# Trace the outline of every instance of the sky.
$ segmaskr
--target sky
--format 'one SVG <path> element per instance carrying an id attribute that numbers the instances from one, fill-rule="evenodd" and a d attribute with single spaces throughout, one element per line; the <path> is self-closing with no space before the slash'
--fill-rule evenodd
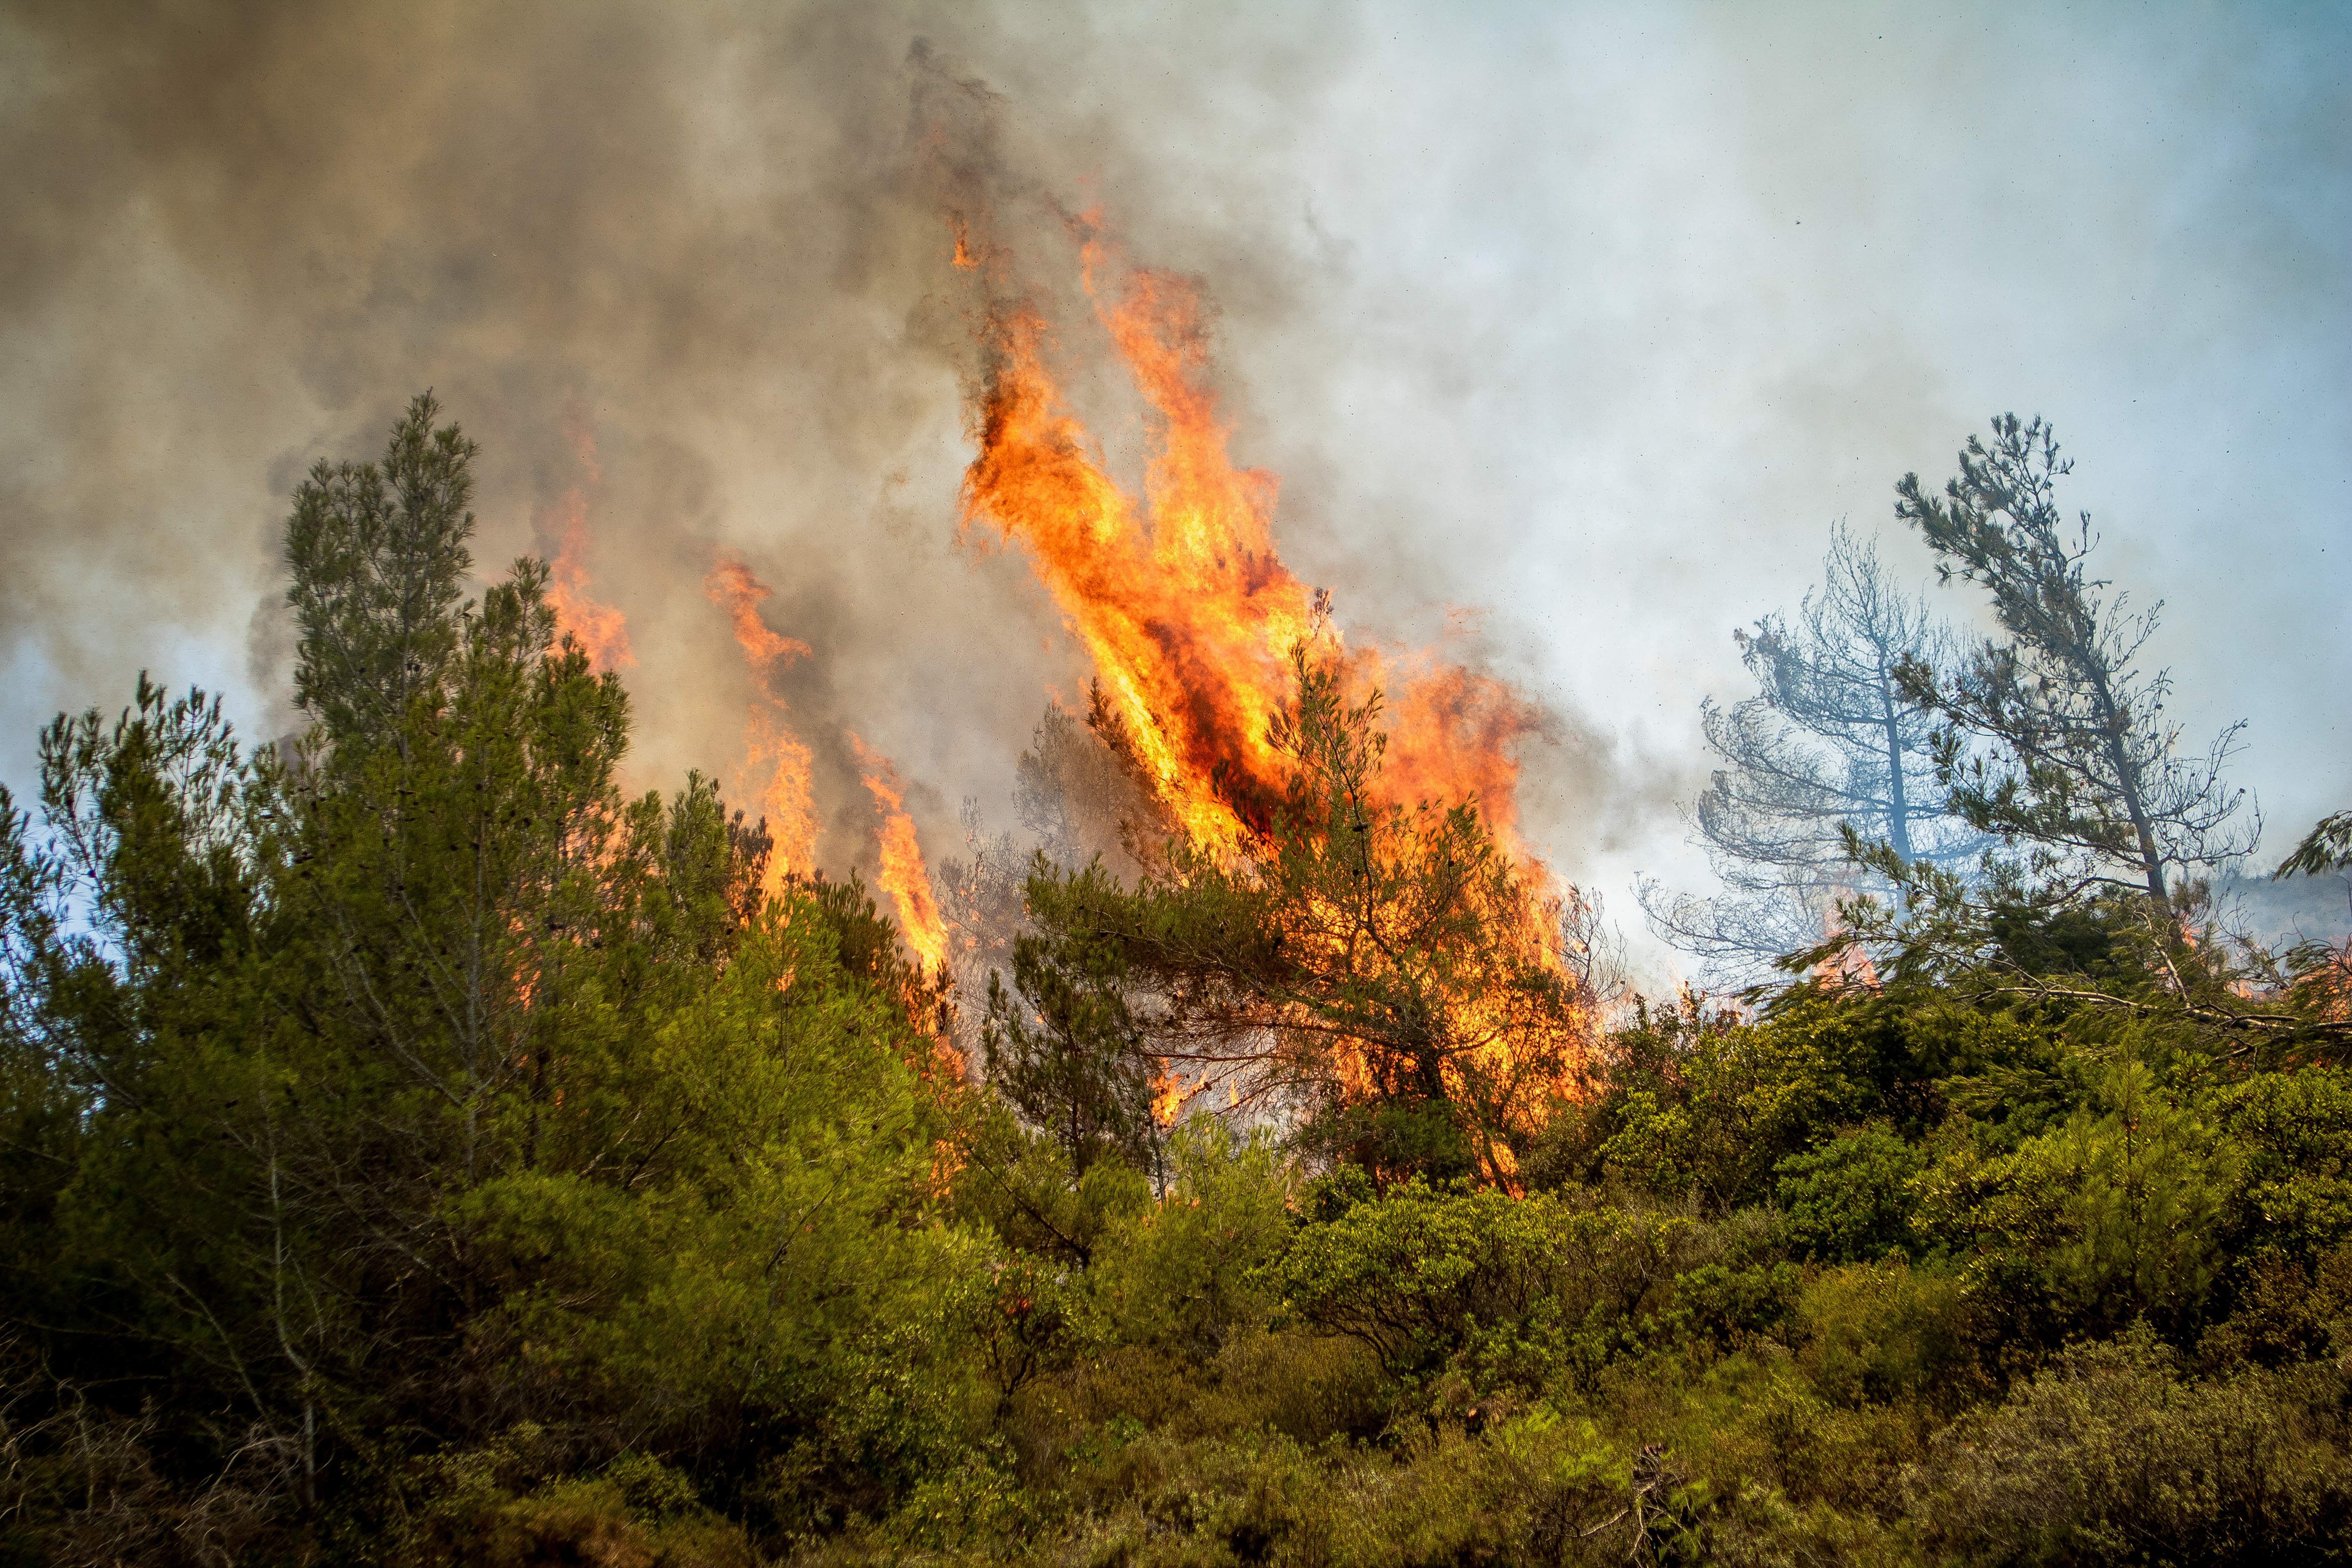
<path id="1" fill-rule="evenodd" d="M 1898 477 L 1942 480 L 1959 445 L 2003 410 L 2048 416 L 2077 466 L 2060 500 L 2095 516 L 2097 571 L 2164 619 L 2146 658 L 2171 668 L 2188 740 L 2248 721 L 2231 776 L 2260 796 L 2269 862 L 2352 795 L 2352 744 L 2336 695 L 2352 685 L 2352 11 L 2331 5 L 573 4 L 0 6 L 0 782 L 30 792 L 38 728 L 59 710 L 121 706 L 140 671 L 217 690 L 254 738 L 295 727 L 278 543 L 294 486 L 315 460 L 373 457 L 408 397 L 426 385 L 479 442 L 477 561 L 550 551 L 561 497 L 581 489 L 592 519 L 591 591 L 628 616 L 640 787 L 739 766 L 749 679 L 700 584 L 722 551 L 774 587 L 768 624 L 814 649 L 791 676 L 796 723 L 856 731 L 896 760 L 929 852 L 952 852 L 967 797 L 992 828 L 1011 826 L 1013 764 L 1048 696 L 1081 697 L 1087 669 L 1019 553 L 958 539 L 971 338 L 957 313 L 937 198 L 916 175 L 910 104 L 925 78 L 985 84 L 1025 261 L 1070 267 L 1055 214 L 1097 206 L 1137 259 L 1196 276 L 1217 309 L 1216 353 L 1236 458 L 1280 474 L 1280 548 L 1302 579 L 1329 587 L 1350 637 L 1428 644 L 1517 683 L 1550 718 L 1522 756 L 1526 826 L 1559 871 L 1601 895 L 1655 973 L 1630 890 L 1637 877 L 1706 890 L 1682 812 L 1706 779 L 1698 705 L 1748 694 L 1732 632 L 1802 597 L 1837 519 L 1874 535 L 1899 576 L 1930 585 L 1932 559 L 1892 516 Z M 845 862 L 872 812 L 845 756 L 826 753 L 818 783 Z M 1071 382 L 1113 459 L 1133 461 L 1134 416 L 1108 374 Z M 1958 585 L 1924 590 L 1962 623 L 1982 612 Z"/>

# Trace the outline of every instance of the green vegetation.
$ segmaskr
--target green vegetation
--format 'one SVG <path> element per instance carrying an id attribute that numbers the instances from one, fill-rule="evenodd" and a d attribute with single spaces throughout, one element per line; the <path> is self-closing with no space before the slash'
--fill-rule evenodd
<path id="1" fill-rule="evenodd" d="M 1297 767 L 1261 845 L 1235 862 L 1175 846 L 1138 882 L 1038 859 L 1023 932 L 978 1024 L 989 1081 L 952 1071 L 952 1009 L 854 882 L 760 894 L 768 843 L 704 782 L 625 799 L 625 694 L 555 633 L 534 562 L 464 605 L 467 444 L 420 399 L 380 465 L 319 469 L 299 494 L 289 540 L 312 735 L 295 754 L 243 752 L 211 700 L 142 685 L 119 718 L 63 718 L 44 735 L 38 809 L 0 798 L 0 1560 L 28 1563 L 1312 1563 L 2336 1562 L 2352 1535 L 2352 1093 L 2338 953 L 2238 951 L 2193 930 L 2194 902 L 2111 826 L 2065 842 L 2129 870 L 2062 893 L 2022 867 L 1978 879 L 1882 855 L 1899 909 L 1872 910 L 1741 1011 L 1688 995 L 1598 1026 L 1593 996 L 1543 957 L 1539 908 L 1470 806 L 1381 808 L 1377 707 L 1348 703 L 1308 656 L 1276 738 Z M 1972 795 L 1984 832 L 2048 825 L 2053 773 Z M 1171 1126 L 1168 1073 L 1216 1067 L 1215 1091 Z M 2343 834 L 2324 826 L 2296 868 L 2340 867 Z"/>

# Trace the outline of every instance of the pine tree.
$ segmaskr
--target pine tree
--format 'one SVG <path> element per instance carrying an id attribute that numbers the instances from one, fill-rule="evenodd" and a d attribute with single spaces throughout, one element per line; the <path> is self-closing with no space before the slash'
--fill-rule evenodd
<path id="1" fill-rule="evenodd" d="M 2157 627 L 2161 603 L 2136 616 L 2087 569 L 2096 541 L 2086 511 L 2069 526 L 2054 501 L 2056 480 L 2072 471 L 2046 422 L 2006 414 L 1993 420 L 1990 444 L 1971 436 L 1942 497 L 1928 494 L 1914 473 L 1898 483 L 1896 512 L 1937 552 L 1946 582 L 1956 576 L 1985 588 L 2008 640 L 1986 639 L 1949 678 L 1917 659 L 1905 666 L 1904 687 L 1914 700 L 1945 716 L 1937 739 L 1938 777 L 1950 788 L 1951 807 L 1976 828 L 2032 847 L 2038 868 L 2085 883 L 2138 884 L 2166 921 L 2174 920 L 2172 872 L 2213 868 L 2247 850 L 2259 834 L 2259 808 L 2233 826 L 2245 794 L 2226 789 L 2221 774 L 2243 722 L 2227 727 L 2202 757 L 2181 753 L 2179 727 L 2161 717 L 2171 687 L 2168 671 L 2142 672 L 2136 662 Z M 2000 748 L 1993 760 L 1965 753 L 1972 735 Z"/>
<path id="2" fill-rule="evenodd" d="M 335 742 L 355 736 L 392 738 L 410 701 L 437 687 L 460 645 L 456 613 L 472 561 L 466 544 L 473 531 L 470 465 L 478 449 L 455 425 L 435 428 L 440 407 L 428 391 L 416 396 L 393 431 L 382 464 L 320 461 L 299 489 L 287 531 L 285 559 L 293 579 L 288 593 L 300 633 L 295 700 L 317 717 Z"/>
<path id="3" fill-rule="evenodd" d="M 1269 832 L 1227 854 L 1213 847 L 1171 843 L 1165 869 L 1128 890 L 1099 871 L 1070 872 L 1043 865 L 1028 884 L 1030 911 L 1042 935 L 1111 953 L 1135 1029 L 1180 1087 L 1230 1105 L 1301 1112 L 1307 1143 L 1391 1174 L 1415 1171 L 1508 1183 L 1519 1147 L 1574 1081 L 1591 1038 L 1592 1003 L 1558 952 L 1559 910 L 1545 906 L 1497 846 L 1474 802 L 1405 804 L 1382 797 L 1379 693 L 1351 702 L 1336 668 L 1304 646 L 1293 652 L 1297 690 L 1268 737 L 1292 765 Z"/>

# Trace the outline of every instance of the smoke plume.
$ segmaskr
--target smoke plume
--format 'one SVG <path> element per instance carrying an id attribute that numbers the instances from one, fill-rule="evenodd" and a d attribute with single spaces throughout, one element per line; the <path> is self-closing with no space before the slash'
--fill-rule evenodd
<path id="1" fill-rule="evenodd" d="M 2346 180 L 2340 16 L 2025 12 L 1993 28 L 1973 8 L 1433 7 L 828 4 L 73 5 L 21 0 L 0 9 L 0 612 L 7 630 L 5 773 L 22 786 L 34 731 L 57 707 L 121 702 L 138 669 L 226 689 L 250 735 L 290 729 L 278 536 L 294 486 L 313 460 L 373 456 L 407 398 L 427 386 L 480 442 L 478 562 L 571 552 L 561 586 L 621 617 L 645 787 L 700 766 L 756 810 L 745 716 L 764 701 L 806 742 L 824 864 L 873 868 L 876 813 L 849 733 L 894 763 L 927 851 L 952 852 L 962 796 L 1007 825 L 1014 764 L 1049 694 L 1083 711 L 1088 666 L 1020 552 L 958 543 L 965 390 L 981 372 L 942 192 L 979 186 L 1060 331 L 1064 389 L 1130 488 L 1145 450 L 1134 394 L 1074 298 L 1070 219 L 1097 210 L 1138 260 L 1202 282 L 1237 464 L 1279 472 L 1281 558 L 1302 582 L 1331 588 L 1351 640 L 1391 639 L 1510 679 L 1549 712 L 1522 743 L 1521 825 L 1567 876 L 1675 870 L 1677 799 L 1703 781 L 1696 703 L 1741 690 L 1730 628 L 1798 600 L 1833 517 L 1884 527 L 1894 477 L 1943 472 L 1961 437 L 2000 406 L 2052 414 L 2084 461 L 2078 500 L 2111 522 L 2113 575 L 2177 606 L 2165 647 L 2192 731 L 2252 715 L 2248 780 L 2285 824 L 2342 804 L 2341 723 L 2306 699 L 2345 685 L 2346 552 L 2329 548 L 2344 477 Z M 811 653 L 756 671 L 703 585 L 726 559 L 771 587 L 763 624 Z M 2235 571 L 2210 571 L 2211 537 L 2243 541 Z M 1924 577 L 1927 562 L 1896 533 L 1889 559 Z"/>

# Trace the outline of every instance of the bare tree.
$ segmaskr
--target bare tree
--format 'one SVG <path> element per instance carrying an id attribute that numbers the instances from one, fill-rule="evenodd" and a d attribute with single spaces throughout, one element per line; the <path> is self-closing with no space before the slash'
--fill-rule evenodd
<path id="1" fill-rule="evenodd" d="M 1930 615 L 1924 601 L 1889 581 L 1874 546 L 1840 524 L 1833 527 L 1821 588 L 1806 595 L 1793 624 L 1775 614 L 1736 636 L 1759 693 L 1727 708 L 1706 701 L 1702 721 L 1708 747 L 1722 763 L 1691 816 L 1696 833 L 1726 891 L 1715 900 L 1669 895 L 1653 882 L 1641 889 L 1643 908 L 1663 937 L 1700 959 L 1710 984 L 1762 979 L 1779 956 L 1819 943 L 1841 896 L 1895 893 L 1885 879 L 1853 861 L 1845 834 L 1890 845 L 1902 858 L 1957 868 L 1975 861 L 1992 840 L 1951 816 L 1930 745 L 1937 720 L 1897 679 L 1906 659 L 1935 668 L 1955 661 L 1958 639 Z"/>
<path id="2" fill-rule="evenodd" d="M 1600 1011 L 1604 1022 L 1624 1016 L 1635 996 L 1622 931 L 1606 913 L 1601 894 L 1571 884 L 1563 884 L 1560 904 L 1561 951 L 1569 972 Z"/>
<path id="3" fill-rule="evenodd" d="M 1896 511 L 1938 552 L 1941 574 L 1984 586 L 2009 640 L 1985 639 L 1949 677 L 1920 659 L 1905 665 L 1904 690 L 1946 721 L 1937 731 L 1938 777 L 1949 787 L 1951 808 L 1976 828 L 2029 847 L 2032 870 L 2079 885 L 2139 886 L 2169 921 L 2176 894 L 2168 872 L 2213 868 L 2248 851 L 2260 833 L 2259 807 L 2236 821 L 2246 793 L 2226 789 L 2221 774 L 2244 725 L 2229 725 L 2201 756 L 2181 752 L 2180 728 L 2161 717 L 2171 687 L 2168 671 L 2140 672 L 2136 662 L 2157 627 L 2161 602 L 2137 615 L 2085 567 L 2096 542 L 2087 510 L 2069 525 L 2054 503 L 2055 479 L 2072 471 L 2048 424 L 2007 414 L 1993 419 L 1990 445 L 1971 435 L 1941 499 L 1926 493 L 1915 473 L 1899 482 Z M 1997 742 L 1996 755 L 1962 754 L 1971 735 Z"/>

